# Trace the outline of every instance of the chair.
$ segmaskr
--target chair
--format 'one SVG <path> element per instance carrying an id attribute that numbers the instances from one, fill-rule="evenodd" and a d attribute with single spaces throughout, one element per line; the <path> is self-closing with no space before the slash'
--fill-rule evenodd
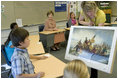
<path id="1" fill-rule="evenodd" d="M 44 27 L 44 24 L 43 24 L 39 26 L 39 32 L 43 31 Z"/>
<path id="2" fill-rule="evenodd" d="M 67 22 L 66 24 L 66 28 L 69 28 L 69 26 Z"/>
<path id="3" fill-rule="evenodd" d="M 7 65 L 11 66 L 11 62 L 9 61 L 7 56 L 6 53 L 5 49 L 5 45 L 1 45 L 1 51 L 3 54 L 7 63 Z M 8 74 L 10 79 L 12 77 L 13 77 L 11 73 L 11 68 Z"/>
<path id="4" fill-rule="evenodd" d="M 42 32 L 45 26 L 43 25 L 45 24 L 43 24 L 39 26 L 39 32 Z M 40 38 L 40 33 L 39 36 Z M 40 43 L 40 40 L 39 41 Z"/>

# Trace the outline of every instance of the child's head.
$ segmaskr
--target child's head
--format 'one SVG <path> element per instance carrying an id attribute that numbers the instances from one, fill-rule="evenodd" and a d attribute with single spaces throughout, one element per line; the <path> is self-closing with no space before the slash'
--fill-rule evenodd
<path id="1" fill-rule="evenodd" d="M 89 78 L 89 74 L 88 69 L 84 62 L 80 60 L 72 60 L 72 61 L 68 63 L 64 70 L 64 78 Z"/>
<path id="2" fill-rule="evenodd" d="M 81 6 L 83 10 L 83 11 L 87 17 L 91 18 L 91 19 L 95 17 L 96 15 L 96 11 L 97 13 L 98 8 L 95 2 L 93 1 L 83 1 L 81 4 Z"/>
<path id="3" fill-rule="evenodd" d="M 18 27 L 17 23 L 13 22 L 15 23 L 11 23 L 10 28 L 12 30 L 16 28 L 18 28 Z"/>
<path id="4" fill-rule="evenodd" d="M 75 15 L 74 12 L 70 12 L 70 17 L 71 19 L 75 19 Z"/>
<path id="5" fill-rule="evenodd" d="M 52 19 L 54 15 L 53 11 L 48 11 L 47 13 L 47 17 L 51 19 Z"/>
<path id="6" fill-rule="evenodd" d="M 17 23 L 11 23 L 10 28 L 12 30 L 18 28 L 18 27 Z M 11 31 L 8 37 L 8 38 L 4 44 L 5 44 L 6 47 L 9 43 L 9 41 L 11 41 L 10 37 Z"/>
<path id="7" fill-rule="evenodd" d="M 26 48 L 29 46 L 30 42 L 29 38 L 28 40 L 29 34 L 30 33 L 26 30 L 21 28 L 17 28 L 13 30 L 10 36 L 13 46 L 17 47 Z"/>

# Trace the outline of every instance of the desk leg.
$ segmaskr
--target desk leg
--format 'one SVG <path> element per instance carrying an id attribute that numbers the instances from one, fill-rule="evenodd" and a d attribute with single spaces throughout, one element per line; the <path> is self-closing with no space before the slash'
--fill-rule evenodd
<path id="1" fill-rule="evenodd" d="M 44 34 L 40 34 L 40 42 L 41 40 L 45 49 L 45 52 L 50 53 L 50 47 L 54 45 L 54 34 L 50 34 L 46 35 Z"/>
<path id="2" fill-rule="evenodd" d="M 50 53 L 50 47 L 44 47 L 46 53 Z"/>
<path id="3" fill-rule="evenodd" d="M 98 70 L 91 68 L 91 78 L 98 78 Z"/>
<path id="4" fill-rule="evenodd" d="M 66 38 L 65 45 L 67 46 L 68 41 L 69 37 L 69 32 L 71 32 L 67 30 L 65 33 L 65 40 Z"/>
<path id="5" fill-rule="evenodd" d="M 50 52 L 50 47 L 47 47 L 47 50 L 49 54 Z"/>

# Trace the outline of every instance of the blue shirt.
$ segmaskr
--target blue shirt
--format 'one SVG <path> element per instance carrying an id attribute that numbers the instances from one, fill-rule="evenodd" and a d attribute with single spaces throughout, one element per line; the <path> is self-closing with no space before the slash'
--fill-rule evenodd
<path id="1" fill-rule="evenodd" d="M 13 54 L 11 58 L 11 66 L 13 78 L 14 77 L 18 76 L 16 75 L 25 74 L 34 74 L 34 67 L 31 61 L 30 60 L 29 55 L 27 51 L 27 49 L 24 49 L 16 48 L 16 46 Z"/>
<path id="2" fill-rule="evenodd" d="M 5 45 L 5 49 L 8 60 L 11 61 L 11 57 L 13 53 L 15 48 L 12 48 L 10 47 L 12 44 L 11 40 L 6 47 Z"/>

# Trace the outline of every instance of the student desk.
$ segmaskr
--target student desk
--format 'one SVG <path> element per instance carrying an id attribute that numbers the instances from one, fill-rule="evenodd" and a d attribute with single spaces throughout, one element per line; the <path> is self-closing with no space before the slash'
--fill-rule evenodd
<path id="1" fill-rule="evenodd" d="M 53 78 L 62 77 L 63 75 L 63 73 L 64 67 L 67 65 L 55 57 L 53 55 L 49 54 L 50 55 L 49 58 L 48 58 L 44 60 L 32 60 L 33 66 L 34 64 L 35 69 L 34 69 L 36 73 L 40 71 L 43 72 L 45 72 L 45 76 L 42 78 Z"/>
<path id="2" fill-rule="evenodd" d="M 104 26 L 115 26 L 116 27 L 117 26 L 117 22 L 112 22 L 110 23 L 104 23 Z"/>
<path id="3" fill-rule="evenodd" d="M 39 35 L 31 35 L 30 37 L 29 35 L 30 43 L 30 44 L 28 48 L 28 52 L 30 52 L 30 54 L 36 54 L 45 53 L 44 49 L 43 48 L 42 42 L 39 42 Z"/>
<path id="4" fill-rule="evenodd" d="M 65 32 L 67 30 L 63 29 L 59 29 L 56 31 L 45 31 L 39 32 L 40 38 L 41 43 L 42 42 L 44 47 L 46 48 L 47 52 L 50 52 L 50 47 L 54 45 L 54 35 L 58 33 Z"/>
<path id="5" fill-rule="evenodd" d="M 111 26 L 111 23 L 104 23 L 104 26 Z"/>
<path id="6" fill-rule="evenodd" d="M 70 31 L 70 28 L 64 28 L 68 31 Z"/>
<path id="7" fill-rule="evenodd" d="M 31 60 L 35 68 L 34 70 L 36 73 L 41 71 L 44 72 L 45 72 L 45 74 L 44 78 L 54 78 L 58 77 L 63 76 L 63 71 L 66 64 L 55 57 L 53 55 L 49 54 L 50 55 L 47 59 L 43 60 L 39 60 L 33 59 Z M 40 44 L 38 44 L 39 39 L 39 35 L 31 35 L 30 37 L 29 35 L 30 43 L 30 47 L 29 45 L 28 50 L 29 54 L 39 54 L 43 53 L 43 55 L 48 55 L 48 53 L 45 53 L 42 43 L 40 41 Z M 39 56 L 43 56 L 41 55 L 36 55 Z"/>
<path id="8" fill-rule="evenodd" d="M 111 25 L 117 27 L 117 22 L 111 22 Z"/>

